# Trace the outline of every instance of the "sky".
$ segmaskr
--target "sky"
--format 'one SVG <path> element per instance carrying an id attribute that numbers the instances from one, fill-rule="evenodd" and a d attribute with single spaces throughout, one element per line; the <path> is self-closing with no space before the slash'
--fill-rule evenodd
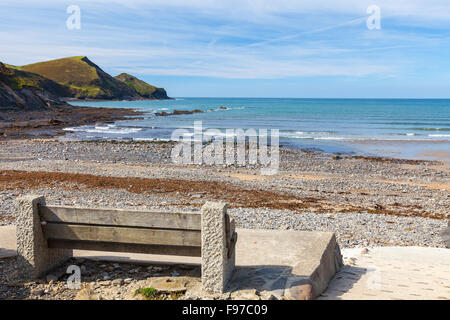
<path id="1" fill-rule="evenodd" d="M 0 8 L 0 61 L 15 65 L 21 65 L 70 56 L 87 56 L 112 76 L 126 71 L 154 85 L 165 88 L 171 97 L 277 97 L 322 98 L 450 98 L 450 1 L 446 0 L 240 0 L 69 0 L 35 0 L 21 1 L 1 0 Z M 74 11 L 67 12 L 68 7 L 74 5 L 80 8 L 80 28 L 68 28 L 67 23 Z M 374 6 L 379 9 L 379 20 L 376 11 L 368 10 Z"/>

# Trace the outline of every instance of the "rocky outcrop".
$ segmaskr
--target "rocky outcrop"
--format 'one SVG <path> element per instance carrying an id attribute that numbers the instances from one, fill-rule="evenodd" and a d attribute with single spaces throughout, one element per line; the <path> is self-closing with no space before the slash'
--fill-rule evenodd
<path id="1" fill-rule="evenodd" d="M 64 89 L 57 84 L 36 75 L 10 68 L 0 62 L 0 111 L 30 111 L 49 110 L 57 108 L 70 108 L 71 106 L 65 102 L 61 101 L 58 96 L 53 93 L 64 93 Z M 43 89 L 48 88 L 49 90 Z"/>

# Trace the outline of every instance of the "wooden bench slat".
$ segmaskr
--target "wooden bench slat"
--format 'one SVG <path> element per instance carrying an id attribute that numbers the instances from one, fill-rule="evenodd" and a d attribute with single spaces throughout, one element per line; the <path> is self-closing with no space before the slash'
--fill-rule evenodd
<path id="1" fill-rule="evenodd" d="M 52 223 L 48 223 L 42 226 L 44 234 L 47 239 L 76 240 L 96 241 L 122 243 L 154 245 L 167 245 L 190 246 L 201 246 L 201 232 L 196 230 L 168 230 L 141 228 L 113 227 L 111 226 L 96 226 Z"/>
<path id="2" fill-rule="evenodd" d="M 196 230 L 201 230 L 201 215 L 198 213 L 182 213 L 160 212 L 138 211 L 129 210 L 107 209 L 75 208 L 54 206 L 39 206 L 39 212 L 41 221 L 52 222 L 59 222 L 102 225 L 125 226 L 173 229 Z"/>
<path id="3" fill-rule="evenodd" d="M 51 248 L 74 249 L 83 250 L 99 251 L 118 252 L 140 253 L 145 254 L 171 255 L 182 256 L 201 257 L 201 247 L 180 246 L 158 245 L 150 245 L 136 244 L 90 241 L 62 240 L 56 240 L 48 239 L 48 247 Z"/>

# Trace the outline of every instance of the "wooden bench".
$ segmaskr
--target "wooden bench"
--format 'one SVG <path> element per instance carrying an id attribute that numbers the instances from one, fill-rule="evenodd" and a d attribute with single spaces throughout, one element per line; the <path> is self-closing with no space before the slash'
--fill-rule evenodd
<path id="1" fill-rule="evenodd" d="M 235 246 L 237 239 L 234 223 L 226 212 L 226 204 L 209 202 L 202 207 L 201 212 L 189 213 L 154 212 L 110 209 L 98 209 L 52 206 L 47 206 L 43 196 L 25 196 L 17 200 L 19 211 L 17 222 L 18 269 L 21 277 L 27 279 L 40 277 L 72 256 L 73 249 L 154 254 L 167 255 L 196 256 L 202 257 L 202 284 L 204 291 L 223 292 L 234 268 L 235 260 Z"/>

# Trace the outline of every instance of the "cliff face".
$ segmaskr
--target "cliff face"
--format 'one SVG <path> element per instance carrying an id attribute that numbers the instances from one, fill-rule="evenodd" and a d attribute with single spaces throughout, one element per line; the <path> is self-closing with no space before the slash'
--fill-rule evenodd
<path id="1" fill-rule="evenodd" d="M 70 108 L 70 105 L 60 100 L 59 96 L 67 93 L 67 89 L 52 81 L 37 75 L 7 67 L 6 65 L 0 62 L 0 111 L 31 111 L 50 110 L 63 107 Z"/>

